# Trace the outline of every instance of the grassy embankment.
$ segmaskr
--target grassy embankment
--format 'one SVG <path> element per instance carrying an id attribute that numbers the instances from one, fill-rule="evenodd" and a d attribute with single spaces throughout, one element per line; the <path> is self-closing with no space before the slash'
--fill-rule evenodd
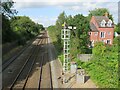
<path id="1" fill-rule="evenodd" d="M 62 47 L 59 43 L 58 37 L 57 36 L 57 32 L 55 32 L 55 28 L 56 27 L 52 26 L 48 28 L 48 33 L 50 37 L 51 42 L 52 42 L 55 47 L 58 59 L 59 58 L 61 62 L 62 64 L 63 62 L 63 56 Z"/>

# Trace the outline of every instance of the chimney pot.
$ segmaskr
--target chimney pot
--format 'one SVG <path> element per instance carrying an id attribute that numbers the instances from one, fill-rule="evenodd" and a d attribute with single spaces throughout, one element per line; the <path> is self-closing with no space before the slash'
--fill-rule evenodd
<path id="1" fill-rule="evenodd" d="M 105 16 L 108 17 L 108 12 L 107 13 L 106 11 Z"/>

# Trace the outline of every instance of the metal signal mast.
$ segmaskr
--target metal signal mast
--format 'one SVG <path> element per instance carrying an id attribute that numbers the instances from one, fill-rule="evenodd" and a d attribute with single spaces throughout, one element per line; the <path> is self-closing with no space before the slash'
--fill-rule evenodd
<path id="1" fill-rule="evenodd" d="M 70 61 L 70 43 L 69 45 L 70 39 L 70 30 L 76 29 L 76 27 L 68 26 L 66 26 L 68 25 L 64 22 L 63 26 L 62 24 L 63 28 L 61 31 L 61 39 L 65 40 L 64 41 L 63 53 L 64 55 L 63 67 L 63 71 L 65 74 L 68 70 L 68 65 Z"/>

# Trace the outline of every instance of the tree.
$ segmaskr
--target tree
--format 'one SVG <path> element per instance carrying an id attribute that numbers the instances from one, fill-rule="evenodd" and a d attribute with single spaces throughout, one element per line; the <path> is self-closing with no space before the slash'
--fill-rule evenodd
<path id="1" fill-rule="evenodd" d="M 102 56 L 104 53 L 106 48 L 103 42 L 96 42 L 94 46 L 93 51 L 92 51 L 94 56 Z"/>
<path id="2" fill-rule="evenodd" d="M 67 17 L 64 11 L 61 13 L 60 12 L 60 16 L 59 14 L 57 21 L 56 22 L 56 30 L 60 31 L 62 28 L 62 24 L 67 21 L 66 20 Z"/>
<path id="3" fill-rule="evenodd" d="M 10 22 L 11 20 L 11 27 L 15 33 L 16 32 L 20 37 L 24 36 L 27 38 L 25 39 L 29 39 L 33 36 L 34 36 L 38 34 L 40 29 L 43 29 L 43 26 L 38 24 L 35 24 L 29 17 L 25 16 L 18 16 L 11 18 Z"/>
<path id="4" fill-rule="evenodd" d="M 92 16 L 104 16 L 106 12 L 108 13 L 108 17 L 113 21 L 113 18 L 108 9 L 104 8 L 96 8 L 93 10 L 89 11 L 88 19 L 90 20 Z"/>
<path id="5" fill-rule="evenodd" d="M 87 52 L 88 50 L 88 45 L 87 47 L 89 40 L 89 38 L 88 33 L 90 29 L 89 28 L 89 22 L 86 17 L 81 14 L 78 14 L 73 17 L 70 16 L 67 18 L 68 22 L 67 21 L 68 25 L 75 26 L 76 28 L 76 30 L 74 30 L 76 35 L 74 37 L 74 32 L 71 32 L 71 45 L 72 45 L 74 46 L 71 46 L 71 50 L 73 47 L 76 51 L 77 49 L 77 52 L 82 53 L 89 53 Z M 72 39 L 75 39 L 77 41 L 73 44 L 72 41 L 73 43 Z M 75 53 L 74 51 L 70 54 Z"/>
<path id="6" fill-rule="evenodd" d="M 12 1 L 8 1 L 10 2 L 1 2 L 1 8 L 2 12 L 1 10 L 2 14 L 1 12 L 2 18 L 2 43 L 9 42 L 10 42 L 15 39 L 16 35 L 12 30 L 10 26 L 10 20 L 9 22 L 10 17 L 11 17 L 15 14 L 17 14 L 17 11 L 15 9 L 11 9 L 12 5 L 13 7 L 14 2 Z M 11 38 L 11 36 L 12 36 L 12 37 Z"/>
<path id="7" fill-rule="evenodd" d="M 70 26 L 74 26 L 74 20 L 72 16 L 70 14 L 67 18 L 67 24 Z"/>
<path id="8" fill-rule="evenodd" d="M 14 15 L 15 14 L 17 14 L 17 11 L 15 9 L 11 9 L 14 3 L 12 0 L 11 1 L 5 2 L 1 2 L 2 14 L 3 14 L 8 17 L 10 17 Z"/>
<path id="9" fill-rule="evenodd" d="M 57 40 L 59 44 L 59 47 L 57 48 L 61 49 L 62 46 L 61 35 L 62 24 L 67 21 L 66 20 L 67 17 L 64 11 L 61 13 L 60 14 L 58 17 L 57 21 L 56 22 L 55 28 L 56 27 L 55 33 L 56 31 Z"/>
<path id="10" fill-rule="evenodd" d="M 11 41 L 16 39 L 16 35 L 11 28 L 10 23 L 10 22 L 7 16 L 3 15 L 2 18 L 2 43 L 11 42 Z"/>
<path id="11" fill-rule="evenodd" d="M 119 22 L 116 26 L 115 24 L 115 33 L 116 31 L 119 35 L 120 33 L 120 24 Z"/>

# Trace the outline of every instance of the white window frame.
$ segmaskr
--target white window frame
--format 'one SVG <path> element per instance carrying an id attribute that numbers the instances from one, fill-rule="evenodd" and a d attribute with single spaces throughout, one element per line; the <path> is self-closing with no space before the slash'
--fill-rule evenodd
<path id="1" fill-rule="evenodd" d="M 104 20 L 102 20 L 100 24 L 102 26 L 100 27 L 105 27 L 106 21 Z"/>
<path id="2" fill-rule="evenodd" d="M 107 39 L 106 42 L 106 44 L 111 44 L 111 39 Z M 107 43 L 108 40 L 110 40 L 110 43 Z"/>
<path id="3" fill-rule="evenodd" d="M 94 32 L 94 35 L 97 36 L 98 34 L 98 32 Z"/>
<path id="4" fill-rule="evenodd" d="M 112 20 L 109 20 L 107 23 L 108 28 L 109 27 L 112 27 Z"/>
<path id="5" fill-rule="evenodd" d="M 100 32 L 100 38 L 105 38 L 105 32 Z M 101 37 L 101 33 L 104 33 L 104 37 Z"/>
<path id="6" fill-rule="evenodd" d="M 94 46 L 95 41 L 93 39 L 92 42 L 92 46 Z"/>

